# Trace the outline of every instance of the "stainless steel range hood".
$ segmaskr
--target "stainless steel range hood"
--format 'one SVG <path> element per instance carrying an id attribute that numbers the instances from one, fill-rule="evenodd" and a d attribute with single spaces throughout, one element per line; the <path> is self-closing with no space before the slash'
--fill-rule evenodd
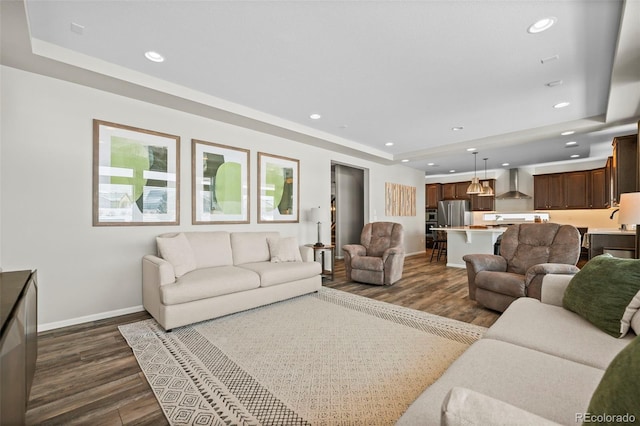
<path id="1" fill-rule="evenodd" d="M 513 168 L 509 170 L 509 186 L 510 190 L 507 192 L 502 194 L 495 197 L 497 199 L 530 199 L 532 197 L 519 191 L 518 176 L 518 172 L 519 172 L 517 168 Z"/>

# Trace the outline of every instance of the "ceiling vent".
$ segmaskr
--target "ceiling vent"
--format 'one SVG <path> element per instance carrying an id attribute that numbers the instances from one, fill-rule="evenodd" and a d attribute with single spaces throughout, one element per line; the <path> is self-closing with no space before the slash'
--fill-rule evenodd
<path id="1" fill-rule="evenodd" d="M 495 197 L 497 199 L 530 199 L 532 197 L 519 191 L 518 175 L 519 171 L 516 167 L 509 170 L 509 186 L 510 190 L 507 192 Z"/>

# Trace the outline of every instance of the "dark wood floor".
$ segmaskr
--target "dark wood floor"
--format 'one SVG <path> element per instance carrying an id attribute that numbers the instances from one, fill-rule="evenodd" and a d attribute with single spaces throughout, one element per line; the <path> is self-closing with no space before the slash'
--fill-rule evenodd
<path id="1" fill-rule="evenodd" d="M 168 424 L 130 349 L 118 331 L 116 326 L 149 318 L 145 312 L 40 333 L 38 337 L 38 362 L 27 413 L 27 425 L 49 424 L 54 425 L 88 424 L 95 425 L 159 425 Z M 480 307 L 467 298 L 466 270 L 445 267 L 444 261 L 429 263 L 430 252 L 406 258 L 403 278 L 393 286 L 382 287 L 346 282 L 342 261 L 336 261 L 336 274 L 333 282 L 325 283 L 326 286 L 399 305 L 483 326 L 489 326 L 498 318 L 498 314 Z"/>

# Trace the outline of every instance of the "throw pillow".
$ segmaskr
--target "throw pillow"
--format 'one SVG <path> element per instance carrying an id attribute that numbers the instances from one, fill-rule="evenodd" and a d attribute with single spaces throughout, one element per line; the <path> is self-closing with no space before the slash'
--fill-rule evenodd
<path id="1" fill-rule="evenodd" d="M 600 425 L 631 424 L 640 419 L 640 405 L 638 401 L 640 393 L 640 337 L 637 337 L 615 357 L 606 370 L 592 397 L 587 411 L 590 417 Z"/>
<path id="2" fill-rule="evenodd" d="M 185 274 L 196 269 L 196 261 L 193 251 L 185 234 L 183 233 L 179 233 L 172 237 L 157 237 L 156 240 L 160 256 L 172 264 L 174 271 L 176 277 L 180 277 Z"/>
<path id="3" fill-rule="evenodd" d="M 608 254 L 604 254 L 591 259 L 571 280 L 565 292 L 562 305 L 567 309 L 576 313 L 607 333 L 615 337 L 623 337 L 629 330 L 632 317 L 640 308 L 640 260 L 632 259 L 615 258 Z"/>
<path id="4" fill-rule="evenodd" d="M 277 263 L 278 262 L 302 262 L 300 251 L 296 237 L 285 237 L 283 238 L 268 238 L 267 241 L 269 248 L 271 258 L 271 262 Z"/>
<path id="5" fill-rule="evenodd" d="M 633 317 L 631 321 L 631 327 L 635 333 L 636 335 L 640 336 L 640 309 Z"/>

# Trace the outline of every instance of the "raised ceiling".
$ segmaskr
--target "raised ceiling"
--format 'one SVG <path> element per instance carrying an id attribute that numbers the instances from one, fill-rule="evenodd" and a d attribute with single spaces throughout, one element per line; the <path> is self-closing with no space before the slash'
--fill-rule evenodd
<path id="1" fill-rule="evenodd" d="M 573 153 L 585 158 L 602 158 L 613 136 L 635 132 L 640 110 L 640 3 L 605 0 L 563 1 L 273 1 L 86 1 L 26 0 L 26 11 L 32 51 L 51 60 L 140 85 L 255 121 L 306 143 L 328 147 L 385 163 L 409 160 L 406 164 L 430 175 L 473 170 L 473 159 L 465 150 L 472 147 L 479 151 L 479 168 L 483 157 L 488 157 L 490 169 L 508 161 L 509 167 L 568 160 Z M 548 31 L 530 35 L 526 29 L 538 19 L 553 16 L 558 20 Z M 163 63 L 149 62 L 143 54 L 152 49 L 167 58 Z M 565 100 L 570 106 L 558 110 L 552 106 Z M 575 130 L 574 136 L 559 136 L 564 130 Z M 322 119 L 311 120 L 311 113 L 321 113 Z M 567 141 L 577 141 L 577 146 L 566 148 Z"/>

